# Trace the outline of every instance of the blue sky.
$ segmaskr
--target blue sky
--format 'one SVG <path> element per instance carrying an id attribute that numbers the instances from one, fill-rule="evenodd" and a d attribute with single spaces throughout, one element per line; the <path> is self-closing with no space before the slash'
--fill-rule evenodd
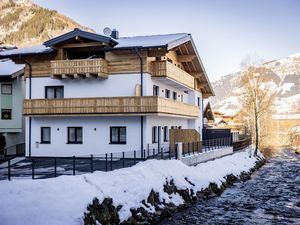
<path id="1" fill-rule="evenodd" d="M 104 27 L 116 28 L 120 32 L 120 36 L 130 36 L 169 33 L 187 32 L 192 34 L 200 55 L 211 81 L 215 80 L 222 76 L 239 70 L 241 61 L 249 55 L 255 54 L 267 61 L 284 57 L 300 51 L 300 0 L 184 0 L 153 0 L 149 1 L 139 0 L 34 0 L 32 1 L 46 8 L 54 9 L 63 14 L 70 17 L 79 23 L 92 28 L 101 34 Z"/>

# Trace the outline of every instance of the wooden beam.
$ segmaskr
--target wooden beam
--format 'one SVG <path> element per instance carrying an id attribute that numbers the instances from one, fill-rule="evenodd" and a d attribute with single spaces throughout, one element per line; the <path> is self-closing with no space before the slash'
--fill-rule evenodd
<path id="1" fill-rule="evenodd" d="M 87 77 L 83 74 L 74 74 L 74 79 L 84 79 Z"/>
<path id="2" fill-rule="evenodd" d="M 108 78 L 108 74 L 104 73 L 98 73 L 98 77 L 101 78 L 107 79 Z"/>
<path id="3" fill-rule="evenodd" d="M 94 47 L 105 46 L 108 44 L 101 42 L 91 42 L 87 43 L 72 43 L 66 44 L 60 47 L 65 48 L 77 48 L 90 47 Z"/>
<path id="4" fill-rule="evenodd" d="M 161 49 L 152 49 L 148 51 L 148 57 L 158 57 L 165 56 L 167 52 L 168 51 L 164 48 L 159 48 Z"/>
<path id="5" fill-rule="evenodd" d="M 62 79 L 61 75 L 56 75 L 52 74 L 51 77 L 53 79 L 57 79 L 61 80 Z"/>
<path id="6" fill-rule="evenodd" d="M 203 93 L 202 96 L 203 98 L 207 98 L 213 96 L 211 93 Z"/>
<path id="7" fill-rule="evenodd" d="M 189 74 L 195 77 L 202 77 L 204 74 L 200 72 L 189 72 Z"/>
<path id="8" fill-rule="evenodd" d="M 74 75 L 68 74 L 62 74 L 61 78 L 62 76 L 62 79 L 74 79 Z"/>
<path id="9" fill-rule="evenodd" d="M 99 74 L 96 74 L 86 73 L 86 78 L 96 79 L 98 75 Z"/>
<path id="10" fill-rule="evenodd" d="M 177 61 L 181 63 L 182 62 L 192 62 L 195 58 L 196 56 L 192 54 L 193 55 L 178 55 L 177 57 Z"/>

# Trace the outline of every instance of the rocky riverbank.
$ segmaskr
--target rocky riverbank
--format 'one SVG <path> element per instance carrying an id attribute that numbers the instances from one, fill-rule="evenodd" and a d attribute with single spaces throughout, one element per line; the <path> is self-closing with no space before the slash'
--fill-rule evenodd
<path id="1" fill-rule="evenodd" d="M 232 173 L 225 176 L 223 178 L 218 184 L 214 182 L 210 182 L 206 187 L 199 190 L 195 190 L 196 185 L 187 177 L 189 176 L 184 177 L 185 181 L 191 186 L 184 188 L 182 186 L 178 187 L 172 178 L 166 180 L 163 186 L 163 192 L 172 198 L 172 196 L 180 196 L 184 201 L 180 204 L 176 205 L 172 201 L 168 201 L 160 196 L 160 193 L 152 189 L 147 198 L 141 201 L 142 206 L 135 208 L 130 208 L 131 216 L 124 221 L 120 221 L 119 212 L 123 207 L 123 205 L 115 205 L 112 198 L 106 197 L 101 203 L 98 198 L 94 198 L 91 204 L 88 205 L 87 210 L 84 214 L 84 225 L 91 225 L 101 223 L 102 225 L 115 224 L 129 225 L 132 224 L 156 224 L 161 220 L 170 217 L 175 212 L 189 207 L 199 201 L 221 195 L 224 190 L 235 182 L 242 182 L 251 179 L 251 174 L 265 164 L 265 159 L 262 157 L 257 157 L 254 166 L 246 171 L 243 171 L 239 174 L 234 174 Z"/>

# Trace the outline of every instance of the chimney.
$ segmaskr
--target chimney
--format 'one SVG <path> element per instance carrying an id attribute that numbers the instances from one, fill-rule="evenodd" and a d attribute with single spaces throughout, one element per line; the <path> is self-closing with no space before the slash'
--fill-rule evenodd
<path id="1" fill-rule="evenodd" d="M 115 29 L 113 29 L 111 33 L 111 37 L 115 39 L 119 39 L 119 32 Z"/>

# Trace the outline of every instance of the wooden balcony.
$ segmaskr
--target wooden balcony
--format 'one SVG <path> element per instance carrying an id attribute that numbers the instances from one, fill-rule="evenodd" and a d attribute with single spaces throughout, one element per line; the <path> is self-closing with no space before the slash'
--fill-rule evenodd
<path id="1" fill-rule="evenodd" d="M 46 99 L 40 99 L 24 100 L 24 115 L 27 116 L 67 116 L 104 115 L 126 115 L 130 114 L 135 115 L 160 114 L 164 114 L 184 117 L 195 118 L 199 116 L 199 108 L 196 106 L 174 101 L 172 100 L 154 96 L 147 96 L 141 97 L 110 97 L 92 98 Z"/>
<path id="2" fill-rule="evenodd" d="M 103 78 L 107 78 L 108 74 L 108 70 L 107 61 L 104 59 L 81 59 L 79 60 L 59 60 L 51 61 L 51 77 L 53 78 L 64 79 L 85 78 L 95 78 L 99 77 Z"/>
<path id="3" fill-rule="evenodd" d="M 153 61 L 152 64 L 152 71 L 153 77 L 164 77 L 175 81 L 183 85 L 192 89 L 194 88 L 194 77 L 190 75 L 190 74 L 179 68 L 173 64 L 167 61 Z"/>

